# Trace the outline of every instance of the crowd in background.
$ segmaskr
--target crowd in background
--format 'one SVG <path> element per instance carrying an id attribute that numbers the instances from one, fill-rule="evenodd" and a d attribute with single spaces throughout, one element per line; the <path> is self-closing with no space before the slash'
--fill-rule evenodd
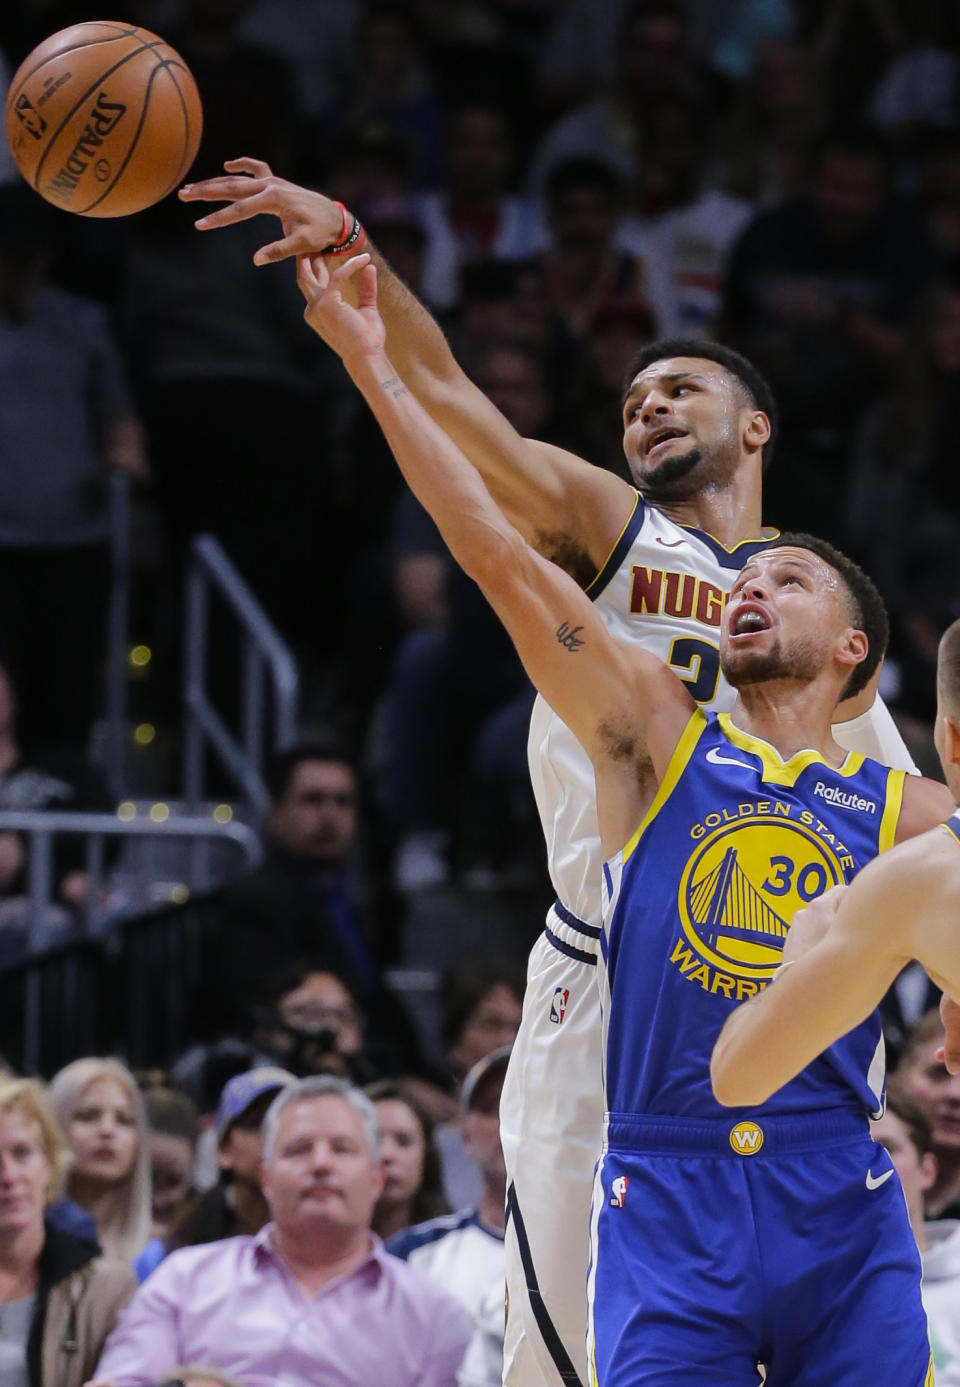
<path id="1" fill-rule="evenodd" d="M 163 1057 L 162 1087 L 111 1066 L 59 1074 L 48 1097 L 74 1155 L 66 1195 L 45 1217 L 58 1270 L 40 1276 L 40 1301 L 90 1262 L 93 1237 L 110 1257 L 86 1368 L 91 1372 L 133 1284 L 124 1268 L 169 1278 L 134 1301 L 138 1338 L 159 1346 L 145 1367 L 129 1356 L 130 1330 L 107 1346 L 107 1367 L 119 1383 L 174 1372 L 193 1331 L 158 1322 L 204 1271 L 184 1250 L 240 1233 L 253 1267 L 268 1275 L 258 1238 L 267 1219 L 298 1226 L 260 1186 L 260 1128 L 266 1105 L 293 1079 L 331 1074 L 367 1090 L 379 1118 L 385 1187 L 350 1227 L 371 1227 L 469 1307 L 473 1331 L 437 1351 L 462 1360 L 461 1383 L 496 1382 L 502 1169 L 491 1133 L 498 1066 L 463 1096 L 463 1077 L 511 1041 L 520 1015 L 521 964 L 550 897 L 523 751 L 533 691 L 495 617 L 451 561 L 339 365 L 306 327 L 291 265 L 254 269 L 251 255 L 275 233 L 257 220 L 203 235 L 175 197 L 136 217 L 105 223 L 56 213 L 30 192 L 0 151 L 0 808 L 111 808 L 89 747 L 102 704 L 111 468 L 134 485 L 135 638 L 154 653 L 134 696 L 161 734 L 138 770 L 143 794 L 175 795 L 183 566 L 194 534 L 215 533 L 296 655 L 304 682 L 303 742 L 269 766 L 264 863 L 209 905 L 189 1049 Z M 541 437 L 626 476 L 619 398 L 631 358 L 654 336 L 715 336 L 746 353 L 772 383 L 781 413 L 776 461 L 765 481 L 765 523 L 822 534 L 861 560 L 889 604 L 892 634 L 882 689 L 921 768 L 935 774 L 930 738 L 937 638 L 960 611 L 960 485 L 952 451 L 960 367 L 960 13 L 952 0 L 293 0 L 130 0 L 124 15 L 173 42 L 197 76 L 206 118 L 194 181 L 243 154 L 343 201 L 442 325 L 465 369 L 524 436 Z M 911 968 L 884 1002 L 886 1034 L 910 1079 L 883 1132 L 901 1171 L 930 1284 L 958 1320 L 953 1225 L 923 1221 L 959 1211 L 960 1087 L 933 1058 L 935 990 Z M 36 41 L 88 15 L 68 0 L 25 0 L 0 12 L 0 89 Z M 40 1204 L 56 1187 L 63 1147 L 39 1093 L 0 1087 L 0 1163 L 9 1122 L 31 1128 Z M 26 1300 L 0 1278 L 0 1385 L 48 1382 L 56 1314 L 22 1306 L 14 1339 L 29 1347 L 29 1377 L 4 1368 L 5 1307 Z M 0 833 L 0 967 L 24 948 L 16 904 L 30 868 L 24 840 Z M 445 968 L 460 960 L 424 1030 L 384 983 L 387 964 Z M 74 919 L 91 889 L 82 860 L 58 846 L 54 869 L 59 909 Z M 335 1090 L 304 1098 L 303 1112 L 335 1110 L 369 1157 L 368 1112 Z M 120 1177 L 87 1171 L 80 1132 L 104 1121 Z M 193 1382 L 229 1382 L 229 1363 L 202 1334 L 188 1360 L 212 1370 Z M 267 1298 L 292 1344 L 299 1312 L 276 1285 Z M 81 1089 L 110 1094 L 81 1110 L 73 1113 Z M 229 715 L 236 691 L 214 670 Z"/>

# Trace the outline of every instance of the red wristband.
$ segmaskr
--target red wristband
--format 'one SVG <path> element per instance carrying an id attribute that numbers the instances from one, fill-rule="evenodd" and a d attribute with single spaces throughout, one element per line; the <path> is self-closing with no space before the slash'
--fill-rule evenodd
<path id="1" fill-rule="evenodd" d="M 336 250 L 344 244 L 348 238 L 348 211 L 344 204 L 338 200 L 334 200 L 336 206 L 340 209 L 342 218 L 341 230 L 338 239 L 328 245 L 325 249 L 325 253 Z"/>

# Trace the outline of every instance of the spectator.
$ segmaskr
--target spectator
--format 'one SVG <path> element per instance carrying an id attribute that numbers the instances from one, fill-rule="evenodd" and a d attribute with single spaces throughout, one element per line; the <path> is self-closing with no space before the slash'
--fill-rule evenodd
<path id="1" fill-rule="evenodd" d="M 545 213 L 551 244 L 538 263 L 544 297 L 548 304 L 553 353 L 560 354 L 584 336 L 591 316 L 601 304 L 615 298 L 633 299 L 638 295 L 642 281 L 641 269 L 633 255 L 616 247 L 617 221 L 623 211 L 624 185 L 600 160 L 581 158 L 564 161 L 553 168 L 546 185 Z"/>
<path id="2" fill-rule="evenodd" d="M 424 297 L 437 310 L 453 308 L 460 296 L 460 269 L 466 262 L 490 260 L 521 261 L 531 257 L 539 248 L 542 237 L 531 202 L 508 192 L 512 156 L 510 127 L 505 112 L 494 106 L 476 102 L 456 108 L 448 117 L 446 184 L 422 196 L 419 202 L 426 235 Z"/>
<path id="3" fill-rule="evenodd" d="M 960 542 L 960 484 L 952 457 L 951 413 L 960 374 L 960 285 L 960 281 L 939 285 L 921 302 L 891 389 L 863 415 L 855 436 L 844 512 L 851 545 L 881 590 L 891 615 L 891 656 L 900 677 L 898 703 L 924 721 L 934 718 L 936 649 L 943 629 L 960 613 L 960 583 L 955 560 Z"/>
<path id="4" fill-rule="evenodd" d="M 462 1106 L 459 1101 L 460 1086 L 472 1068 L 493 1051 L 513 1045 L 521 1017 L 524 984 L 523 967 L 508 963 L 492 963 L 484 967 L 474 967 L 449 973 L 444 980 L 442 1038 L 458 1094 L 457 1109 L 437 1127 L 436 1136 L 440 1153 L 444 1192 L 452 1209 L 479 1206 L 483 1196 L 483 1180 L 480 1170 L 466 1152 L 462 1127 Z"/>
<path id="5" fill-rule="evenodd" d="M 95 1220 L 99 1242 L 107 1255 L 130 1264 L 143 1249 L 149 1237 L 151 1212 L 150 1175 L 150 1150 L 143 1099 L 130 1072 L 114 1058 L 85 1058 L 69 1064 L 55 1075 L 50 1086 L 50 1102 L 73 1157 L 66 1185 L 67 1195 L 90 1213 Z"/>
<path id="6" fill-rule="evenodd" d="M 358 784 L 354 768 L 344 753 L 332 744 L 301 744 L 276 756 L 266 772 L 270 801 L 263 863 L 255 872 L 222 892 L 217 905 L 217 929 L 211 940 L 207 970 L 209 997 L 202 1010 L 224 1030 L 241 1036 L 250 1034 L 254 1008 L 267 1002 L 266 987 L 279 965 L 309 957 L 341 977 L 364 1006 L 377 995 L 380 985 L 371 947 L 366 935 L 357 881 Z"/>
<path id="7" fill-rule="evenodd" d="M 21 746 L 18 728 L 18 701 L 9 671 L 0 664 L 0 811 L 62 810 L 104 812 L 114 808 L 102 775 L 85 759 L 65 747 L 36 747 L 27 752 Z M 93 885 L 86 871 L 82 839 L 60 835 L 53 840 L 53 898 L 74 912 L 86 906 Z M 21 897 L 26 892 L 29 866 L 29 839 L 12 833 L 0 835 L 0 893 L 7 897 Z M 12 918 L 4 926 L 7 953 L 24 947 L 26 928 L 17 914 L 11 912 Z M 108 861 L 115 860 L 115 852 L 110 852 Z"/>
<path id="8" fill-rule="evenodd" d="M 825 138 L 818 153 L 809 192 L 794 204 L 759 215 L 744 231 L 733 252 L 726 284 L 724 320 L 732 344 L 749 355 L 766 374 L 780 405 L 782 428 L 781 466 L 773 470 L 764 500 L 781 522 L 845 542 L 834 517 L 854 419 L 885 381 L 901 350 L 907 316 L 932 270 L 932 257 L 920 227 L 889 200 L 885 151 L 875 136 L 845 130 Z"/>
<path id="9" fill-rule="evenodd" d="M 262 1126 L 265 1114 L 278 1093 L 294 1084 L 295 1077 L 284 1070 L 263 1066 L 238 1074 L 228 1081 L 219 1100 L 214 1121 L 219 1172 L 218 1182 L 198 1199 L 177 1227 L 168 1234 L 161 1249 L 155 1249 L 150 1269 L 158 1264 L 169 1251 L 241 1235 L 254 1236 L 268 1220 L 269 1212 L 260 1181 L 263 1152 Z"/>
<path id="10" fill-rule="evenodd" d="M 442 1188 L 439 1154 L 435 1143 L 433 1120 L 409 1084 L 394 1080 L 380 1080 L 368 1086 L 366 1092 L 376 1110 L 380 1139 L 381 1162 L 385 1178 L 384 1187 L 375 1207 L 372 1222 L 373 1230 L 386 1241 L 405 1229 L 449 1212 Z"/>
<path id="11" fill-rule="evenodd" d="M 132 1387 L 168 1372 L 175 1359 L 185 1357 L 255 1381 L 339 1382 L 348 1387 L 451 1387 L 469 1336 L 469 1320 L 457 1301 L 384 1251 L 369 1224 L 382 1185 L 375 1112 L 365 1095 L 333 1076 L 302 1080 L 276 1097 L 265 1122 L 263 1186 L 273 1219 L 256 1237 L 239 1237 L 173 1253 L 143 1286 L 111 1336 L 97 1370 L 97 1378 L 120 1387 Z"/>
<path id="12" fill-rule="evenodd" d="M 537 195 L 542 195 L 552 168 L 566 159 L 586 157 L 604 162 L 625 184 L 631 179 L 640 147 L 639 120 L 644 111 L 660 101 L 698 93 L 698 78 L 689 45 L 689 34 L 681 8 L 668 0 L 635 0 L 624 11 L 614 48 L 615 69 L 612 81 L 596 98 L 573 110 L 547 129 L 532 156 L 529 185 Z"/>
<path id="13" fill-rule="evenodd" d="M 197 1108 L 187 1095 L 170 1089 L 150 1089 L 145 1096 L 151 1165 L 152 1229 L 154 1237 L 165 1237 L 184 1215 L 194 1196 L 193 1178 L 199 1132 Z"/>
<path id="14" fill-rule="evenodd" d="M 482 1174 L 482 1196 L 477 1206 L 409 1228 L 389 1241 L 388 1249 L 458 1296 L 473 1317 L 475 1329 L 457 1379 L 461 1387 L 499 1387 L 503 1372 L 504 1306 L 505 1279 L 504 1238 L 506 1218 L 506 1173 L 500 1140 L 499 1103 L 510 1050 L 507 1046 L 493 1051 L 470 1070 L 461 1092 L 464 1149 Z"/>
<path id="15" fill-rule="evenodd" d="M 23 735 L 28 744 L 65 742 L 82 748 L 100 708 L 100 669 L 105 649 L 109 551 L 109 470 L 146 478 L 145 452 L 117 348 L 101 307 L 55 287 L 50 281 L 57 215 L 22 182 L 0 186 L 0 454 L 3 484 L 0 494 L 0 621 L 6 660 L 21 697 Z"/>
<path id="16" fill-rule="evenodd" d="M 439 174 L 442 133 L 442 115 L 417 22 L 409 7 L 391 0 L 368 0 L 357 22 L 357 50 L 363 55 L 342 98 L 326 112 L 320 128 L 335 143 L 340 133 L 375 125 L 386 129 L 403 143 L 416 185 L 432 184 Z"/>
<path id="17" fill-rule="evenodd" d="M 235 1378 L 206 1367 L 177 1367 L 156 1387 L 246 1387 L 246 1384 L 241 1383 Z M 97 1387 L 97 1383 L 90 1386 Z"/>
<path id="18" fill-rule="evenodd" d="M 903 1052 L 893 1076 L 897 1088 L 920 1107 L 931 1128 L 933 1153 L 937 1164 L 936 1178 L 926 1195 L 925 1204 L 926 1216 L 931 1219 L 960 1217 L 960 1077 L 949 1074 L 944 1064 L 937 1057 L 937 1051 L 943 1042 L 943 1029 L 938 1010 L 931 1010 L 924 1015 L 907 1035 Z"/>
<path id="19" fill-rule="evenodd" d="M 136 1282 L 128 1266 L 102 1258 L 96 1245 L 73 1236 L 45 1220 L 44 1209 L 59 1187 L 68 1156 L 41 1086 L 33 1080 L 9 1080 L 0 1084 L 0 1381 L 24 1387 L 79 1387 L 90 1377 L 120 1309 L 132 1298 Z"/>
<path id="20" fill-rule="evenodd" d="M 375 1062 L 365 1050 L 363 1020 L 356 1002 L 349 990 L 336 975 L 308 961 L 288 965 L 280 971 L 271 990 L 271 1001 L 265 1009 L 254 1035 L 255 1047 L 272 1063 L 278 1064 L 298 1077 L 319 1073 L 329 1073 L 351 1078 L 355 1083 L 367 1082 L 374 1076 Z"/>
<path id="21" fill-rule="evenodd" d="M 888 1093 L 884 1117 L 873 1124 L 873 1136 L 887 1150 L 903 1189 L 912 1228 L 920 1251 L 923 1271 L 922 1294 L 928 1318 L 937 1387 L 957 1387 L 960 1382 L 960 1222 L 946 1219 L 924 1222 L 924 1197 L 934 1184 L 937 1173 L 936 1157 L 933 1152 L 930 1125 L 919 1106 L 893 1086 Z"/>

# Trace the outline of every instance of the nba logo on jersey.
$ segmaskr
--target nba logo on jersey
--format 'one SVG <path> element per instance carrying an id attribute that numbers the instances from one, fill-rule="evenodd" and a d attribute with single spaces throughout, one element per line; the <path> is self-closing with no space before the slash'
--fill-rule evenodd
<path id="1" fill-rule="evenodd" d="M 619 1176 L 614 1179 L 611 1189 L 611 1196 L 609 1202 L 610 1206 L 614 1207 L 623 1208 L 625 1204 L 626 1193 L 629 1182 L 629 1177 L 625 1176 Z"/>
<path id="2" fill-rule="evenodd" d="M 550 1011 L 550 1021 L 559 1025 L 564 1019 L 565 1014 L 569 998 L 569 989 L 558 986 L 555 990 Z"/>

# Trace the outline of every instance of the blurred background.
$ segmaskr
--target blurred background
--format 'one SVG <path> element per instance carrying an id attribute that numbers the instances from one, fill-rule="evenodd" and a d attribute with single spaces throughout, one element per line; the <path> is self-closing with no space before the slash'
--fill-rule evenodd
<path id="1" fill-rule="evenodd" d="M 109 223 L 61 215 L 32 195 L 0 148 L 0 1050 L 14 1069 L 47 1076 L 80 1054 L 117 1053 L 149 1084 L 168 1080 L 210 1114 L 225 1080 L 264 1058 L 303 1072 L 331 1066 L 364 1079 L 414 1076 L 443 1120 L 468 1064 L 511 1039 L 519 1017 L 520 970 L 551 898 L 523 751 L 532 691 L 495 618 L 451 562 L 338 364 L 304 325 L 291 265 L 254 270 L 250 257 L 276 225 L 254 221 L 206 236 L 192 229 L 198 211 L 171 198 L 142 215 Z M 960 10 L 954 0 L 376 0 L 129 0 L 123 16 L 165 35 L 193 68 L 205 106 L 205 130 L 191 179 L 217 175 L 225 158 L 252 154 L 355 209 L 390 262 L 439 318 L 465 368 L 523 433 L 548 439 L 625 476 L 618 400 L 627 363 L 647 340 L 667 333 L 721 338 L 750 356 L 774 385 L 783 431 L 766 489 L 766 523 L 820 533 L 858 557 L 890 605 L 893 636 L 882 689 L 921 768 L 938 775 L 930 737 L 937 637 L 960 612 L 960 485 L 954 439 L 960 360 Z M 40 38 L 89 14 L 67 0 L 21 0 L 0 12 L 0 88 Z M 892 1048 L 936 994 L 914 973 L 887 1000 Z"/>

